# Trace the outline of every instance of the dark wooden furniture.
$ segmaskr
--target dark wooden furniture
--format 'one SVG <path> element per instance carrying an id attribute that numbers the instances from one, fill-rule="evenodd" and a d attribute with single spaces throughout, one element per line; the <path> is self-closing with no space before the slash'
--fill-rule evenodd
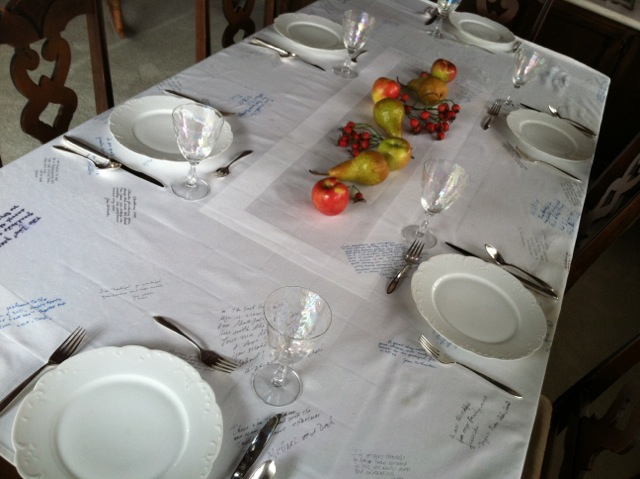
<path id="1" fill-rule="evenodd" d="M 632 368 L 640 363 L 640 333 L 627 343 L 558 397 L 553 403 L 553 409 L 541 478 L 549 477 L 556 440 L 561 431 L 565 431 L 561 468 L 558 477 L 565 479 L 580 478 L 583 472 L 591 470 L 598 455 L 605 450 L 621 455 L 628 453 L 637 457 L 638 452 L 637 448 L 631 451 L 640 439 L 640 373 Z M 599 417 L 592 413 L 593 404 L 606 393 L 611 391 L 618 394 L 613 400 L 606 403 L 609 408 Z M 636 470 L 634 477 L 639 477 L 640 470 Z"/>
<path id="2" fill-rule="evenodd" d="M 508 27 L 515 35 L 535 42 L 554 0 L 463 0 L 458 9 L 459 11 L 475 13 L 490 19 Z"/>
<path id="3" fill-rule="evenodd" d="M 256 26 L 251 17 L 255 6 L 255 0 L 222 0 L 223 12 L 228 24 L 222 35 L 222 46 L 225 48 L 233 44 L 235 36 L 242 31 L 243 39 L 256 32 Z M 210 7 L 209 9 L 210 0 L 196 0 L 195 8 L 196 26 L 196 61 L 200 61 L 207 57 L 211 54 Z M 275 18 L 280 14 L 297 10 L 311 3 L 314 0 L 264 0 L 264 10 L 263 25 L 268 26 L 272 24 Z"/>
<path id="4" fill-rule="evenodd" d="M 28 100 L 21 114 L 20 123 L 23 131 L 44 143 L 66 132 L 76 109 L 78 100 L 76 93 L 65 85 L 72 60 L 69 45 L 62 35 L 69 21 L 79 16 L 85 16 L 87 21 L 96 109 L 97 114 L 103 112 L 114 105 L 103 18 L 101 0 L 10 0 L 4 8 L 0 9 L 0 45 L 6 44 L 14 48 L 10 69 L 10 76 L 16 88 Z M 50 76 L 42 75 L 36 84 L 29 74 L 40 64 L 42 60 L 49 61 L 52 67 Z M 47 124 L 40 118 L 45 109 L 51 105 L 58 109 L 52 124 Z M 33 48 L 41 43 L 42 47 L 40 56 Z"/>
<path id="5" fill-rule="evenodd" d="M 635 137 L 602 174 L 589 188 L 585 202 L 574 256 L 572 261 L 566 289 L 570 289 L 579 278 L 604 251 L 640 217 L 640 132 Z"/>
<path id="6" fill-rule="evenodd" d="M 111 15 L 113 25 L 116 32 L 120 38 L 125 38 L 125 27 L 121 7 L 121 0 L 107 0 Z"/>
<path id="7" fill-rule="evenodd" d="M 13 465 L 9 463 L 0 456 L 0 477 L 3 479 L 21 479 L 16 469 Z"/>

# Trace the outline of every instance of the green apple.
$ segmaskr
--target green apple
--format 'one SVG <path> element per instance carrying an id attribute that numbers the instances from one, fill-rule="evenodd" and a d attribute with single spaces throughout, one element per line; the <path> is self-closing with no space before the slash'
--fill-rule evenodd
<path id="1" fill-rule="evenodd" d="M 409 142 L 402 138 L 395 138 L 386 138 L 378 144 L 377 149 L 385 158 L 391 171 L 402 169 L 410 162 L 412 155 L 412 148 Z"/>

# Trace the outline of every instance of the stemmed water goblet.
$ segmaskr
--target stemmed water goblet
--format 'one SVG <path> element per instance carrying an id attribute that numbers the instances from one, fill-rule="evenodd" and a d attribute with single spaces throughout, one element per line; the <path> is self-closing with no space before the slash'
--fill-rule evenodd
<path id="1" fill-rule="evenodd" d="M 197 177 L 196 170 L 198 163 L 208 157 L 216 143 L 223 129 L 224 121 L 221 114 L 215 109 L 208 106 L 194 103 L 190 103 L 176 107 L 172 114 L 173 122 L 177 143 L 181 153 L 190 166 L 186 179 L 176 180 L 171 186 L 174 193 L 181 198 L 188 200 L 197 200 L 206 196 L 210 190 L 207 182 Z"/>
<path id="2" fill-rule="evenodd" d="M 469 176 L 463 168 L 452 160 L 446 159 L 433 158 L 425 162 L 422 173 L 421 194 L 421 204 L 426 214 L 426 218 L 421 224 L 405 226 L 402 230 L 402 236 L 408 242 L 412 242 L 418 238 L 422 239 L 426 248 L 432 248 L 437 242 L 436 236 L 428 230 L 428 224 L 432 216 L 448 208 L 461 194 L 469 182 Z"/>
<path id="3" fill-rule="evenodd" d="M 512 78 L 512 82 L 515 88 L 518 89 L 526 84 L 533 78 L 545 61 L 540 52 L 530 47 L 521 44 L 515 52 L 515 60 Z M 511 95 L 508 95 L 504 103 L 505 105 L 514 106 L 514 103 L 511 99 Z"/>
<path id="4" fill-rule="evenodd" d="M 290 366 L 311 353 L 330 326 L 332 319 L 332 313 L 327 302 L 315 292 L 301 287 L 288 287 L 275 290 L 267 298 L 264 305 L 264 313 L 267 325 L 267 342 L 276 359 L 275 363 L 267 364 L 258 370 L 253 379 L 253 387 L 258 396 L 266 403 L 275 406 L 285 406 L 294 401 L 301 394 L 302 384 L 300 377 Z"/>
<path id="5" fill-rule="evenodd" d="M 347 51 L 347 57 L 344 63 L 334 66 L 332 70 L 335 74 L 345 78 L 354 78 L 358 76 L 358 72 L 351 68 L 352 59 L 364 46 L 372 30 L 375 23 L 375 18 L 366 12 L 351 10 L 344 12 L 343 21 L 343 41 Z"/>
<path id="6" fill-rule="evenodd" d="M 455 11 L 461 2 L 461 0 L 438 0 L 437 4 L 438 16 L 435 22 L 433 29 L 428 31 L 427 33 L 435 38 L 440 39 L 445 38 L 441 32 L 441 27 L 444 19 L 448 18 L 451 12 Z"/>

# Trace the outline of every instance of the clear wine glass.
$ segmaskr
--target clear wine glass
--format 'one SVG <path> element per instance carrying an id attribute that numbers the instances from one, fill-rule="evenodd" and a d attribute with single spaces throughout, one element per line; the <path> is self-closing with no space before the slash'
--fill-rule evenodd
<path id="1" fill-rule="evenodd" d="M 423 240 L 426 248 L 432 248 L 437 242 L 435 235 L 429 231 L 428 224 L 432 216 L 445 210 L 459 197 L 469 181 L 469 176 L 463 168 L 452 160 L 447 159 L 433 158 L 425 162 L 422 175 L 421 203 L 426 215 L 425 220 L 419 225 L 407 225 L 402 230 L 402 236 L 408 242 L 413 242 L 417 237 Z"/>
<path id="2" fill-rule="evenodd" d="M 512 77 L 512 82 L 515 88 L 518 89 L 530 81 L 536 74 L 545 61 L 540 52 L 528 46 L 520 45 L 515 53 L 515 58 L 514 69 Z M 504 103 L 510 106 L 514 106 L 514 103 L 511 99 L 511 95 L 508 95 Z"/>
<path id="3" fill-rule="evenodd" d="M 177 180 L 171 186 L 174 193 L 181 198 L 188 200 L 197 200 L 206 196 L 210 189 L 207 182 L 197 177 L 196 168 L 200 161 L 208 157 L 220 136 L 224 123 L 222 116 L 217 110 L 208 106 L 194 103 L 190 103 L 179 106 L 173 110 L 172 117 L 178 145 L 181 153 L 190 166 L 186 179 Z"/>
<path id="4" fill-rule="evenodd" d="M 435 38 L 440 39 L 444 38 L 444 37 L 441 31 L 441 27 L 444 20 L 448 18 L 451 12 L 455 11 L 461 2 L 461 0 L 438 0 L 437 4 L 438 16 L 434 24 L 434 28 L 428 31 L 427 33 Z"/>
<path id="5" fill-rule="evenodd" d="M 332 320 L 332 313 L 327 302 L 313 291 L 300 287 L 283 287 L 271 293 L 267 298 L 264 305 L 264 313 L 267 324 L 267 341 L 276 359 L 276 363 L 267 364 L 258 370 L 253 379 L 253 386 L 256 393 L 265 403 L 275 406 L 284 406 L 294 401 L 301 393 L 302 383 L 298 374 L 290 368 L 290 365 L 309 355 L 317 345 L 322 336 L 327 332 Z"/>
<path id="6" fill-rule="evenodd" d="M 347 57 L 344 63 L 334 66 L 332 70 L 335 74 L 345 78 L 354 78 L 358 76 L 358 72 L 351 68 L 352 59 L 364 46 L 372 30 L 375 23 L 375 18 L 366 12 L 351 10 L 344 12 L 343 21 L 343 41 L 347 51 Z"/>

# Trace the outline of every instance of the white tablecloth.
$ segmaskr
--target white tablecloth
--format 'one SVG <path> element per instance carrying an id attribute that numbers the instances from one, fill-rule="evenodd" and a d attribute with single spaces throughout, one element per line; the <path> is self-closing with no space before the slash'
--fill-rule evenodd
<path id="1" fill-rule="evenodd" d="M 296 365 L 304 381 L 303 396 L 283 411 L 289 413 L 263 457 L 276 459 L 280 477 L 337 478 L 520 477 L 561 302 L 535 296 L 547 319 L 548 333 L 543 346 L 531 356 L 515 360 L 490 359 L 465 351 L 439 338 L 420 315 L 411 297 L 409 279 L 391 296 L 384 291 L 406 248 L 400 237 L 401 226 L 419 220 L 420 165 L 431 156 L 453 157 L 467 169 L 472 181 L 459 200 L 430 223 L 441 241 L 427 256 L 453 252 L 442 243 L 446 239 L 481 255 L 483 243 L 493 243 L 512 261 L 550 282 L 560 293 L 564 289 L 586 186 L 513 156 L 508 146 L 514 143 L 503 114 L 487 132 L 480 127 L 494 98 L 507 96 L 534 106 L 556 105 L 568 116 L 599 128 L 609 81 L 604 75 L 548 50 L 546 71 L 520 90 L 513 90 L 510 79 L 512 54 L 493 54 L 448 38 L 438 41 L 425 34 L 422 1 L 320 0 L 305 10 L 338 21 L 346 8 L 366 8 L 378 21 L 357 66 L 361 76 L 348 82 L 330 73 L 330 66 L 343 60 L 344 52 L 326 53 L 299 46 L 268 28 L 257 35 L 294 50 L 327 68 L 327 73 L 241 41 L 140 95 L 159 95 L 165 87 L 195 95 L 237 115 L 228 118 L 235 138 L 230 150 L 199 165 L 203 177 L 247 147 L 255 152 L 234 165 L 231 175 L 221 180 L 209 176 L 212 193 L 194 204 L 122 171 L 100 173 L 83 159 L 52 149 L 59 139 L 0 169 L 0 257 L 0 397 L 43 363 L 68 332 L 80 324 L 90 332 L 84 350 L 109 345 L 137 344 L 174 353 L 192 363 L 213 388 L 224 417 L 224 442 L 210 478 L 229 476 L 243 449 L 264 419 L 277 410 L 258 400 L 250 386 L 253 373 L 270 359 L 260 304 L 271 291 L 283 285 L 303 285 L 320 293 L 330 303 L 335 319 L 320 349 Z M 372 123 L 370 88 L 377 76 L 397 77 L 405 83 L 438 58 L 455 62 L 459 72 L 448 93 L 463 108 L 443 142 L 426 135 L 406 136 L 414 147 L 414 161 L 378 186 L 362 188 L 368 203 L 351 204 L 341 216 L 325 217 L 313 208 L 309 194 L 316 179 L 307 170 L 324 169 L 348 158 L 336 145 L 338 128 L 350 120 Z M 72 131 L 131 165 L 167 182 L 186 174 L 186 164 L 149 158 L 122 147 L 109 132 L 109 111 Z M 242 368 L 229 375 L 202 368 L 188 342 L 153 323 L 154 313 L 172 317 L 204 345 L 242 360 Z M 436 364 L 419 346 L 420 333 L 439 341 L 448 353 L 520 391 L 524 398 L 514 399 L 461 368 Z M 18 403 L 0 416 L 0 454 L 13 461 L 11 430 Z M 571 170 L 586 180 L 592 161 L 583 161 Z"/>

